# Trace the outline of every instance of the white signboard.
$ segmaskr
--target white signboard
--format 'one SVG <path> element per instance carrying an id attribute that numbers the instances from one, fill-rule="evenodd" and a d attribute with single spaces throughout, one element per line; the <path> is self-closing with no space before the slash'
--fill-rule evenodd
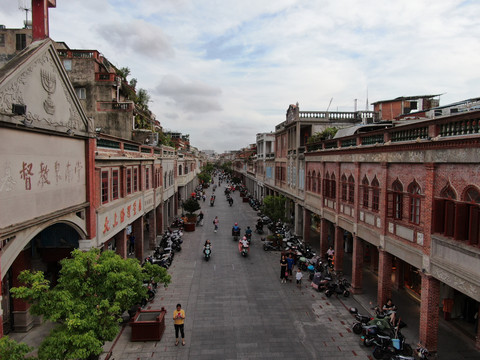
<path id="1" fill-rule="evenodd" d="M 0 228 L 20 223 L 86 202 L 85 149 L 85 141 L 77 139 L 3 128 L 0 132 Z"/>

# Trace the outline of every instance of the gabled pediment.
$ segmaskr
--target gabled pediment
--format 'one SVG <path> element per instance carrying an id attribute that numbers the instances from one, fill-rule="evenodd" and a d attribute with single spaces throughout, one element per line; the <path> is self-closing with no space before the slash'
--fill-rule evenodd
<path id="1" fill-rule="evenodd" d="M 57 53 L 52 40 L 48 39 L 33 43 L 3 67 L 0 71 L 0 105 L 1 121 L 9 122 L 18 125 L 64 133 L 88 136 L 94 133 L 93 122 L 88 119 L 76 95 L 72 85 Z M 26 114 L 14 114 L 12 104 L 26 105 Z"/>

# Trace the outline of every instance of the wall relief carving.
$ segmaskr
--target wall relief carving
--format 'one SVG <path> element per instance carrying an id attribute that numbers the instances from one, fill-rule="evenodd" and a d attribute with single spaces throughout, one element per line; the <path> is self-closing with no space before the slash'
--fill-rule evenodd
<path id="1" fill-rule="evenodd" d="M 52 126 L 62 126 L 74 130 L 79 128 L 82 123 L 80 114 L 67 86 L 64 85 L 56 65 L 48 51 L 36 59 L 27 67 L 19 71 L 17 76 L 12 79 L 3 89 L 0 89 L 0 111 L 7 113 L 12 113 L 12 104 L 19 104 L 27 106 L 27 112 L 24 117 L 23 122 L 27 125 L 35 125 L 42 128 L 42 123 Z M 47 98 L 40 104 L 35 104 L 36 99 L 32 99 L 32 92 L 36 90 L 41 93 L 42 89 L 47 93 Z M 69 112 L 59 113 L 58 111 L 60 102 L 65 102 L 69 105 L 62 108 L 68 108 Z M 87 124 L 84 125 L 82 130 L 87 128 Z"/>

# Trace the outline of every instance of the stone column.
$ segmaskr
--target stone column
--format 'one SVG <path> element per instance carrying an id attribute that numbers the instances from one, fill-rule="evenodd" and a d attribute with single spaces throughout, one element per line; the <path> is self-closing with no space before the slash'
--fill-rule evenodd
<path id="1" fill-rule="evenodd" d="M 420 343 L 431 353 L 436 353 L 437 349 L 438 341 L 439 311 L 440 291 L 440 282 L 429 274 L 422 273 L 422 286 L 420 310 L 420 324 L 419 335 Z"/>
<path id="2" fill-rule="evenodd" d="M 155 215 L 155 210 L 151 210 L 148 214 L 149 227 L 148 232 L 149 248 L 150 250 L 154 250 L 156 245 L 156 235 L 155 222 L 156 224 Z"/>
<path id="3" fill-rule="evenodd" d="M 356 235 L 353 235 L 353 244 L 352 267 L 352 291 L 354 294 L 358 294 L 362 293 L 363 269 L 364 247 L 363 240 Z"/>
<path id="4" fill-rule="evenodd" d="M 304 208 L 303 212 L 304 214 L 304 222 L 303 233 L 303 237 L 306 243 L 310 243 L 310 239 L 311 223 L 311 212 L 308 210 Z"/>
<path id="5" fill-rule="evenodd" d="M 120 231 L 120 232 L 116 234 L 115 238 L 116 244 L 116 253 L 125 260 L 127 257 L 128 246 L 127 241 L 127 233 L 125 228 Z"/>
<path id="6" fill-rule="evenodd" d="M 344 246 L 344 232 L 342 228 L 336 224 L 335 229 L 335 240 L 334 245 L 335 257 L 334 270 L 338 272 L 344 271 L 343 270 Z"/>
<path id="7" fill-rule="evenodd" d="M 28 332 L 32 328 L 34 324 L 34 320 L 33 316 L 29 313 L 30 304 L 20 299 L 13 298 L 13 305 L 14 330 L 18 332 Z M 11 266 L 12 276 L 13 281 L 12 282 L 13 287 L 17 287 L 22 285 L 18 279 L 19 274 L 24 270 L 31 269 L 31 249 L 29 248 L 22 251 L 17 257 Z"/>
<path id="8" fill-rule="evenodd" d="M 479 351 L 480 349 L 480 316 L 478 316 L 476 322 L 477 320 L 476 329 L 477 329 L 475 342 L 475 346 Z M 478 311 L 480 315 L 480 304 Z"/>
<path id="9" fill-rule="evenodd" d="M 320 256 L 324 259 L 325 259 L 325 255 L 327 251 L 328 247 L 328 233 L 329 221 L 324 218 L 321 219 L 320 240 Z"/>
<path id="10" fill-rule="evenodd" d="M 379 252 L 378 275 L 378 286 L 377 301 L 380 306 L 385 303 L 387 299 L 391 297 L 392 283 L 391 279 L 392 269 L 392 255 L 385 251 L 380 249 Z"/>
<path id="11" fill-rule="evenodd" d="M 156 228 L 156 234 L 158 235 L 162 235 L 163 231 L 163 203 L 161 203 L 156 207 L 155 212 L 156 222 L 155 220 Z"/>
<path id="12" fill-rule="evenodd" d="M 404 263 L 402 259 L 397 258 L 396 268 L 394 281 L 393 283 L 393 287 L 396 291 L 403 288 L 404 274 Z"/>
<path id="13" fill-rule="evenodd" d="M 143 215 L 133 222 L 132 226 L 132 232 L 135 237 L 135 256 L 138 260 L 142 261 L 143 256 L 144 252 L 144 222 Z"/>

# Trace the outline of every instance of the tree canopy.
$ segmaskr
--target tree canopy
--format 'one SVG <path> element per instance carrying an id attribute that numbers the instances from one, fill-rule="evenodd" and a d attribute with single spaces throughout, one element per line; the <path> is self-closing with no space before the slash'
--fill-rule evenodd
<path id="1" fill-rule="evenodd" d="M 35 315 L 43 315 L 45 319 L 55 322 L 56 326 L 42 343 L 38 351 L 39 359 L 86 359 L 100 354 L 105 341 L 112 341 L 118 332 L 122 314 L 146 297 L 146 289 L 143 285 L 143 279 L 152 279 L 167 286 L 170 282 L 170 276 L 164 268 L 147 263 L 142 267 L 136 259 L 123 259 L 112 251 L 101 251 L 97 248 L 86 252 L 75 250 L 71 253 L 72 257 L 61 261 L 61 267 L 57 285 L 52 288 L 42 272 L 23 271 L 19 277 L 20 282 L 26 285 L 11 289 L 13 297 L 25 300 L 31 304 L 30 312 Z"/>
<path id="2" fill-rule="evenodd" d="M 280 220 L 281 221 L 286 221 L 285 211 L 286 198 L 283 196 L 274 196 L 268 195 L 263 200 L 263 204 L 261 207 L 262 212 L 274 221 Z"/>

